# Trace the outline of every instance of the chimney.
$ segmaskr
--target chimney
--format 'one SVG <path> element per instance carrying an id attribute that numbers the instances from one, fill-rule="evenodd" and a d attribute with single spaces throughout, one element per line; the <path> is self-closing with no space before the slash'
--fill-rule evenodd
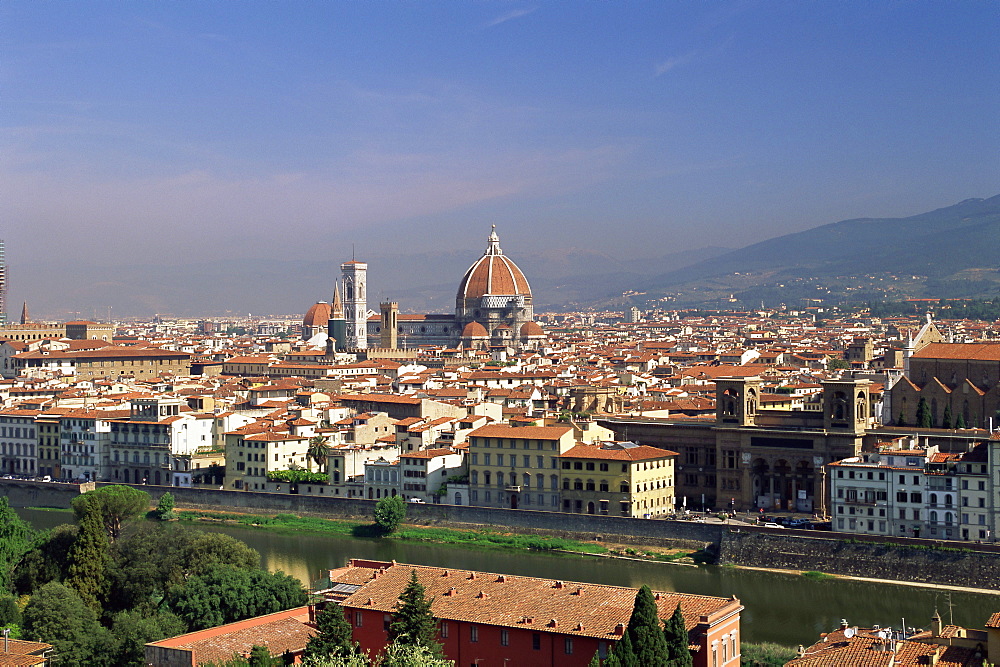
<path id="1" fill-rule="evenodd" d="M 841 619 L 840 625 L 839 629 L 844 630 L 846 630 L 849 626 L 849 625 L 846 619 Z"/>
<path id="2" fill-rule="evenodd" d="M 556 580 L 558 581 L 555 581 L 554 588 L 558 589 L 562 589 L 564 586 L 564 582 L 560 580 Z"/>
<path id="3" fill-rule="evenodd" d="M 625 631 L 625 625 L 619 622 L 614 629 L 614 634 L 618 636 L 623 636 Z"/>

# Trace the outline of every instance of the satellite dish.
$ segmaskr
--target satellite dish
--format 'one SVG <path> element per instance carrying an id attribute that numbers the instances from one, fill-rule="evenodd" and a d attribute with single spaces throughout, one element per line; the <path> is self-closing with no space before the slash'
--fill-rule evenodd
<path id="1" fill-rule="evenodd" d="M 851 627 L 853 628 L 849 628 L 845 629 L 844 634 L 845 638 L 850 639 L 854 637 L 856 633 L 856 628 Z"/>

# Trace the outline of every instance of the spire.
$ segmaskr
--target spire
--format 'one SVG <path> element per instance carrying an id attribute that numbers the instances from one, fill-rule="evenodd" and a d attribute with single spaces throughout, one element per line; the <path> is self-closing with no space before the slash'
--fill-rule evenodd
<path id="1" fill-rule="evenodd" d="M 27 307 L 26 302 L 23 302 L 22 310 L 20 320 L 21 325 L 27 324 L 30 320 L 29 321 L 28 311 Z"/>
<path id="2" fill-rule="evenodd" d="M 485 254 L 488 255 L 501 255 L 503 254 L 499 244 L 499 239 L 495 230 L 497 225 L 493 224 L 490 236 L 488 238 L 488 247 Z"/>
<path id="3" fill-rule="evenodd" d="M 344 319 L 344 315 L 343 306 L 340 294 L 340 290 L 339 281 L 337 281 L 335 285 L 335 291 L 332 302 L 330 319 Z"/>

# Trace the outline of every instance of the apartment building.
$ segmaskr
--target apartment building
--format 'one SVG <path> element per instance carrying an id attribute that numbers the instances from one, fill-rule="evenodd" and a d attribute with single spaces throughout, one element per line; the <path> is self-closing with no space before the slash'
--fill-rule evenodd
<path id="1" fill-rule="evenodd" d="M 560 456 L 561 509 L 565 512 L 642 517 L 660 516 L 673 511 L 675 485 L 674 462 L 678 454 L 671 451 L 629 442 L 606 442 L 597 444 L 578 444 Z"/>

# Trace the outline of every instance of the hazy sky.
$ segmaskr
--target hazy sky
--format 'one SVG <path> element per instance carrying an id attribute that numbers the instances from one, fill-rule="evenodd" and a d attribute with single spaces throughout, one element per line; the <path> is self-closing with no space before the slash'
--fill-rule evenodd
<path id="1" fill-rule="evenodd" d="M 57 281 L 79 282 L 74 266 L 100 266 L 112 279 L 118 266 L 263 259 L 343 262 L 355 243 L 359 257 L 446 248 L 481 254 L 491 222 L 497 224 L 508 253 L 548 245 L 600 248 L 617 255 L 649 256 L 710 245 L 734 246 L 851 217 L 904 216 L 1000 192 L 1000 6 L 994 1 L 718 2 L 294 1 L 61 2 L 5 0 L 0 5 L 0 236 L 6 240 L 14 312 L 24 298 L 51 318 L 73 308 Z"/>

